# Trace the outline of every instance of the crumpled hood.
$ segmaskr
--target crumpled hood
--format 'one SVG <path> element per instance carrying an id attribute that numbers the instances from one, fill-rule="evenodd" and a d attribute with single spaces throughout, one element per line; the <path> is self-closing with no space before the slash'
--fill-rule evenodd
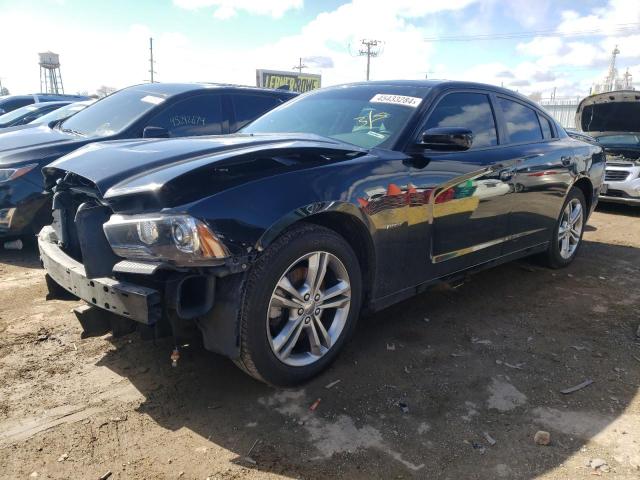
<path id="1" fill-rule="evenodd" d="M 97 188 L 100 195 L 105 199 L 136 194 L 151 194 L 157 199 L 171 192 L 175 203 L 177 198 L 184 200 L 190 196 L 183 194 L 187 190 L 193 190 L 195 195 L 205 195 L 254 179 L 322 162 L 326 163 L 361 155 L 367 151 L 355 146 L 315 135 L 297 134 L 268 134 L 263 135 L 235 134 L 236 135 L 164 139 L 121 140 L 90 144 L 67 155 L 44 168 L 45 187 L 49 189 L 68 172 L 92 182 Z"/>
<path id="2" fill-rule="evenodd" d="M 607 92 L 587 97 L 580 102 L 576 112 L 576 126 L 583 131 L 595 136 L 602 132 L 640 132 L 640 91 L 627 90 L 623 91 Z"/>
<path id="3" fill-rule="evenodd" d="M 62 132 L 56 129 L 51 129 L 47 124 L 37 126 L 24 126 L 28 128 L 15 127 L 0 131 L 0 165 L 11 164 L 24 161 L 38 161 L 49 157 L 56 152 L 63 155 L 87 143 L 86 138 Z"/>

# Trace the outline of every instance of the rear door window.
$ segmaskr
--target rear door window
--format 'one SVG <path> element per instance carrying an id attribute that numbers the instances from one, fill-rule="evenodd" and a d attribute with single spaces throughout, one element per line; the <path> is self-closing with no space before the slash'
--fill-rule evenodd
<path id="1" fill-rule="evenodd" d="M 224 133 L 223 128 L 224 117 L 222 103 L 222 96 L 218 94 L 211 94 L 207 95 L 199 95 L 188 98 L 169 106 L 147 122 L 147 126 L 162 127 L 168 131 L 170 137 L 196 136 L 207 135 L 216 135 Z"/>
<path id="2" fill-rule="evenodd" d="M 486 94 L 461 92 L 446 95 L 437 105 L 429 117 L 425 125 L 425 130 L 438 127 L 460 127 L 470 129 L 474 135 L 472 149 L 497 145 L 497 139 L 496 126 L 489 98 Z"/>
<path id="3" fill-rule="evenodd" d="M 235 117 L 235 129 L 238 130 L 276 106 L 283 102 L 277 97 L 263 95 L 243 94 L 232 94 L 231 96 Z"/>
<path id="4" fill-rule="evenodd" d="M 543 139 L 543 136 L 540 124 L 538 120 L 537 114 L 534 110 L 519 103 L 499 96 L 498 101 L 504 120 L 508 137 L 511 143 L 522 143 L 539 141 Z"/>

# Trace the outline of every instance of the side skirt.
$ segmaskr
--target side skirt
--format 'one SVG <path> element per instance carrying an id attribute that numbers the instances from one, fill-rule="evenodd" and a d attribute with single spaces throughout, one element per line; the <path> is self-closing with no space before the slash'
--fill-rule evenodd
<path id="1" fill-rule="evenodd" d="M 461 280 L 467 275 L 475 273 L 528 256 L 545 251 L 548 247 L 549 241 L 543 243 L 507 254 L 477 265 L 434 279 L 383 297 L 370 300 L 367 310 L 369 312 L 376 312 L 423 292 L 427 290 L 431 287 L 441 282 L 455 282 Z"/>

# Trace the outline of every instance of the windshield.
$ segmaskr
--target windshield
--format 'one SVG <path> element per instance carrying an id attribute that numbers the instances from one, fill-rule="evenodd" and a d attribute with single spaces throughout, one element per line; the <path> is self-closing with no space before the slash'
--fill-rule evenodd
<path id="1" fill-rule="evenodd" d="M 623 145 L 636 146 L 640 145 L 640 134 L 618 134 L 614 135 L 606 135 L 597 137 L 598 142 L 604 145 Z"/>
<path id="2" fill-rule="evenodd" d="M 146 113 L 164 101 L 166 97 L 145 91 L 140 88 L 133 88 L 119 91 L 100 100 L 94 104 L 79 112 L 63 122 L 60 127 L 64 131 L 68 131 L 89 137 L 103 137 L 118 134 Z"/>
<path id="3" fill-rule="evenodd" d="M 22 107 L 0 116 L 0 124 L 7 124 L 19 119 L 33 111 L 38 110 L 39 107 L 35 105 L 27 105 L 29 106 Z"/>
<path id="4" fill-rule="evenodd" d="M 379 85 L 367 85 L 321 90 L 304 95 L 290 101 L 260 117 L 241 131 L 245 133 L 310 133 L 332 138 L 366 148 L 379 146 L 388 148 L 392 146 L 420 104 L 429 88 L 423 87 L 410 87 Z"/>
<path id="5" fill-rule="evenodd" d="M 74 114 L 87 107 L 92 102 L 77 102 L 62 107 L 46 114 L 30 122 L 30 124 L 48 124 L 55 121 L 69 117 Z"/>

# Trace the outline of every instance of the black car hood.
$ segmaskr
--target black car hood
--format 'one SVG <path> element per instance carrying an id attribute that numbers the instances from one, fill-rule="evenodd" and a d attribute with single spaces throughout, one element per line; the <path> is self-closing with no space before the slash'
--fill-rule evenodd
<path id="1" fill-rule="evenodd" d="M 36 161 L 47 158 L 54 152 L 62 155 L 87 143 L 88 139 L 72 134 L 65 133 L 57 129 L 52 129 L 47 125 L 40 125 L 27 128 L 16 127 L 5 130 L 0 130 L 0 166 L 25 161 Z"/>
<path id="2" fill-rule="evenodd" d="M 196 199 L 254 179 L 316 164 L 350 159 L 365 154 L 366 150 L 353 145 L 314 135 L 298 134 L 272 134 L 266 135 L 236 134 L 232 135 L 191 138 L 124 140 L 89 144 L 54 162 L 43 169 L 46 188 L 52 188 L 55 182 L 68 173 L 89 180 L 97 189 L 100 196 L 107 201 L 118 197 L 144 194 L 162 202 L 164 207 Z"/>
<path id="3" fill-rule="evenodd" d="M 640 132 L 640 91 L 625 90 L 621 91 L 608 92 L 590 96 L 582 100 L 578 106 L 576 113 L 576 125 L 583 131 L 595 136 L 599 133 L 610 132 Z"/>

